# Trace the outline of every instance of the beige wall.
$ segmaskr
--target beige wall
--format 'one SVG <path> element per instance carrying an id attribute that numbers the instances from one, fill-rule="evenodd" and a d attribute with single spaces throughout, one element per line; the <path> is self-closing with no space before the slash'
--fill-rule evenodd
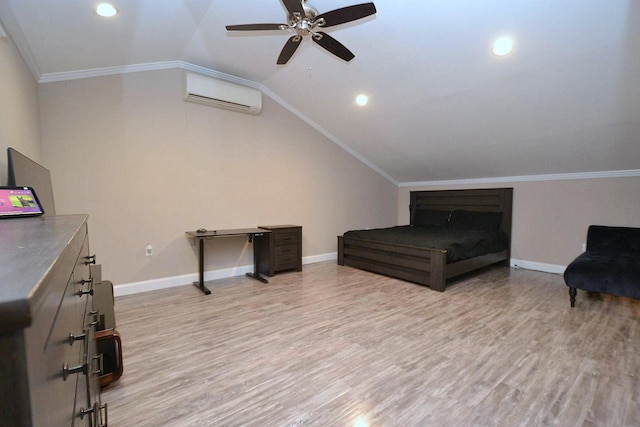
<path id="1" fill-rule="evenodd" d="M 465 188 L 514 187 L 512 238 L 512 259 L 535 263 L 565 266 L 581 252 L 581 246 L 586 240 L 587 227 L 592 224 L 640 227 L 640 177 L 625 177 L 623 178 L 608 178 L 568 180 L 503 183 L 494 185 L 401 187 L 399 191 L 398 214 L 398 222 L 406 225 L 409 221 L 408 208 L 410 191 Z"/>
<path id="2" fill-rule="evenodd" d="M 103 266 L 103 277 L 120 284 L 193 273 L 197 271 L 196 249 L 185 236 L 184 232 L 202 227 L 223 229 L 279 224 L 303 225 L 303 257 L 336 252 L 336 236 L 351 228 L 395 225 L 397 187 L 363 164 L 266 96 L 262 113 L 255 116 L 184 102 L 182 98 L 182 71 L 166 70 L 43 84 L 39 88 L 44 162 L 52 171 L 57 213 L 89 213 L 91 248 Z M 220 239 L 209 242 L 206 270 L 212 270 L 250 264 L 250 247 L 244 239 Z M 153 244 L 155 255 L 146 258 L 144 251 L 146 244 Z"/>
<path id="3" fill-rule="evenodd" d="M 19 52 L 9 37 L 0 38 L 0 151 L 0 184 L 7 184 L 7 166 L 6 147 L 12 146 L 22 153 L 39 162 L 41 161 L 41 152 L 37 94 L 37 84 Z"/>
<path id="4" fill-rule="evenodd" d="M 195 247 L 191 246 L 182 232 L 200 227 L 225 228 L 288 223 L 304 225 L 303 246 L 304 257 L 335 252 L 335 235 L 349 229 L 408 223 L 409 190 L 514 186 L 513 259 L 536 263 L 565 266 L 579 253 L 589 224 L 640 226 L 640 177 L 503 183 L 494 185 L 402 187 L 398 189 L 266 97 L 263 114 L 252 116 L 182 102 L 180 70 L 133 74 L 37 85 L 10 38 L 0 40 L 0 149 L 12 146 L 51 169 L 58 213 L 90 213 L 91 249 L 98 254 L 106 277 L 119 284 L 196 272 Z M 249 244 L 234 239 L 209 245 L 208 270 L 249 264 Z M 0 152 L 0 182 L 6 182 L 6 155 Z M 154 257 L 144 257 L 144 246 L 154 245 Z M 39 90 L 43 143 L 40 147 Z"/>

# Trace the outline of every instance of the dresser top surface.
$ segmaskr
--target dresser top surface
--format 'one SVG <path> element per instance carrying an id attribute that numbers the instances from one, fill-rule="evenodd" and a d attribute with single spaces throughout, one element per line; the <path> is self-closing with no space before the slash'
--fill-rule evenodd
<path id="1" fill-rule="evenodd" d="M 15 320 L 29 314 L 23 312 L 30 310 L 34 297 L 38 292 L 38 287 L 47 273 L 56 262 L 62 252 L 80 229 L 86 223 L 87 215 L 63 215 L 32 218 L 4 219 L 0 221 L 0 329 L 6 329 L 7 323 L 15 323 Z"/>

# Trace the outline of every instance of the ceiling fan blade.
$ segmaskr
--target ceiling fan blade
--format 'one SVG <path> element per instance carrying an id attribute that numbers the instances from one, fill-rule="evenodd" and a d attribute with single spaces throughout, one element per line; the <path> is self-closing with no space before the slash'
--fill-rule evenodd
<path id="1" fill-rule="evenodd" d="M 299 13 L 301 17 L 304 17 L 305 15 L 301 0 L 282 0 L 282 1 L 286 8 L 290 16 L 293 16 L 295 12 Z"/>
<path id="2" fill-rule="evenodd" d="M 324 28 L 342 24 L 366 17 L 376 13 L 376 9 L 374 3 L 364 3 L 362 4 L 354 5 L 330 11 L 319 15 L 315 18 L 314 22 L 318 22 L 321 19 L 325 21 L 320 26 Z"/>
<path id="3" fill-rule="evenodd" d="M 313 41 L 331 53 L 335 55 L 348 62 L 356 56 L 342 44 L 332 37 L 327 34 L 323 32 L 316 32 L 312 37 Z"/>
<path id="4" fill-rule="evenodd" d="M 298 35 L 293 35 L 295 36 L 290 37 L 284 46 L 278 58 L 277 63 L 278 65 L 282 65 L 287 63 L 292 56 L 300 45 L 302 40 L 302 37 Z"/>
<path id="5" fill-rule="evenodd" d="M 226 28 L 227 31 L 257 31 L 282 30 L 290 28 L 285 24 L 279 24 L 262 23 L 258 24 L 254 24 L 232 25 L 227 25 Z"/>

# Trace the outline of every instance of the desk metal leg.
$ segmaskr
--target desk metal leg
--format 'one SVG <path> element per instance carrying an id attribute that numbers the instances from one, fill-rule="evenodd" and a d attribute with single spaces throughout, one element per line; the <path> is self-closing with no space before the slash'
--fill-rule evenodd
<path id="1" fill-rule="evenodd" d="M 206 295 L 212 294 L 211 292 L 204 284 L 204 238 L 199 238 L 199 281 L 192 284 L 199 289 Z"/>
<path id="2" fill-rule="evenodd" d="M 266 284 L 268 283 L 268 280 L 260 276 L 259 268 L 258 264 L 259 256 L 259 246 L 256 240 L 257 236 L 249 235 L 249 242 L 253 241 L 254 249 L 254 273 L 246 273 L 247 276 Z"/>
<path id="3" fill-rule="evenodd" d="M 268 280 L 260 276 L 259 273 L 253 273 L 249 272 L 245 274 L 247 275 L 247 276 L 257 280 L 263 283 L 267 284 L 268 282 Z"/>

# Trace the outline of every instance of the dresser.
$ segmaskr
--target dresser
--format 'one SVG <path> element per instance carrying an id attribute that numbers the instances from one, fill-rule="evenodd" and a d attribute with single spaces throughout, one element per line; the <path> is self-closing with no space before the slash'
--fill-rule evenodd
<path id="1" fill-rule="evenodd" d="M 272 231 L 261 236 L 257 236 L 254 248 L 254 255 L 260 273 L 271 277 L 277 272 L 288 270 L 302 271 L 302 227 L 295 225 L 272 225 L 270 226 L 259 226 L 258 228 Z"/>
<path id="2" fill-rule="evenodd" d="M 89 250 L 87 215 L 63 215 L 59 216 L 0 220 L 0 379 L 0 402 L 1 426 L 21 427 L 104 426 L 107 422 L 106 404 L 101 403 L 98 379 L 101 371 L 102 359 L 96 352 L 95 329 L 100 314 L 93 310 L 93 282 L 90 267 L 95 261 Z"/>

